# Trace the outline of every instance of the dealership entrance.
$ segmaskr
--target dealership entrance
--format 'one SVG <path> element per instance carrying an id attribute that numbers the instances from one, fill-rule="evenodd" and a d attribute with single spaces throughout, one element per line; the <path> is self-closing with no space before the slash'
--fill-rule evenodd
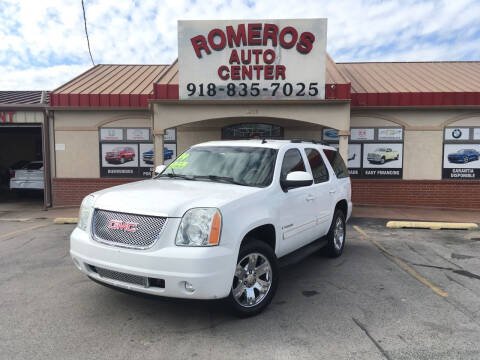
<path id="1" fill-rule="evenodd" d="M 47 113 L 46 108 L 48 101 L 48 93 L 44 91 L 0 91 L 0 202 L 2 206 L 1 211 L 8 211 L 10 207 L 41 208 L 51 205 L 50 197 L 49 144 Z"/>
<path id="2" fill-rule="evenodd" d="M 0 127 L 0 196 L 3 202 L 17 202 L 19 201 L 31 203 L 35 206 L 43 206 L 44 196 L 44 177 L 42 135 L 42 124 L 15 125 L 1 124 Z"/>

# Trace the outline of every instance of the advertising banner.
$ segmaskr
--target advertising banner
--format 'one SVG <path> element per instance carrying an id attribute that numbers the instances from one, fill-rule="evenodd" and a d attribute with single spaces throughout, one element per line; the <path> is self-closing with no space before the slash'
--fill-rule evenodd
<path id="1" fill-rule="evenodd" d="M 101 176 L 110 177 L 138 177 L 138 144 L 121 144 L 109 143 L 107 144 L 101 144 Z"/>
<path id="2" fill-rule="evenodd" d="M 444 144 L 443 173 L 443 179 L 455 179 L 476 180 L 480 179 L 480 144 Z"/>
<path id="3" fill-rule="evenodd" d="M 127 129 L 127 140 L 130 141 L 149 141 L 150 139 L 150 129 L 146 128 L 142 129 L 143 128 L 131 128 Z"/>
<path id="4" fill-rule="evenodd" d="M 101 128 L 100 131 L 100 140 L 105 141 L 120 141 L 124 140 L 123 137 L 123 129 L 119 128 Z"/>
<path id="5" fill-rule="evenodd" d="M 403 173 L 402 169 L 403 165 L 403 144 L 399 143 L 371 143 L 369 144 L 363 144 L 363 162 L 362 177 L 389 178 L 401 178 Z"/>
<path id="6" fill-rule="evenodd" d="M 139 145 L 139 155 L 140 153 L 139 162 L 139 176 L 144 177 L 151 177 L 152 175 L 154 164 L 154 147 L 153 143 L 143 143 Z"/>
<path id="7" fill-rule="evenodd" d="M 352 177 L 359 177 L 361 174 L 361 144 L 349 144 L 348 153 L 348 159 L 344 159 L 349 171 L 349 175 Z M 340 144 L 330 144 L 338 150 Z"/>
<path id="8" fill-rule="evenodd" d="M 374 140 L 374 129 L 372 128 L 352 128 L 351 131 L 351 140 L 354 141 L 369 141 Z"/>
<path id="9" fill-rule="evenodd" d="M 474 128 L 473 131 L 473 139 L 476 140 L 480 140 L 480 128 Z"/>
<path id="10" fill-rule="evenodd" d="M 470 129 L 468 128 L 445 128 L 445 140 L 455 140 L 460 141 L 464 140 L 469 140 Z"/>
<path id="11" fill-rule="evenodd" d="M 328 141 L 339 141 L 338 130 L 334 129 L 323 129 L 323 140 Z"/>
<path id="12" fill-rule="evenodd" d="M 401 141 L 403 138 L 403 129 L 401 128 L 379 128 L 378 131 L 378 140 L 385 141 Z"/>
<path id="13" fill-rule="evenodd" d="M 300 19 L 284 20 L 260 20 L 178 21 L 179 96 L 180 100 L 231 99 L 293 99 L 325 99 L 325 75 L 327 19 Z"/>

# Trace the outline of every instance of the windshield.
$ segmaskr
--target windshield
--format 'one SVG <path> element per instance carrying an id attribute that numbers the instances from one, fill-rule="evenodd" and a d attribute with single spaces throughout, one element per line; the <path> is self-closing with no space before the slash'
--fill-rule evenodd
<path id="1" fill-rule="evenodd" d="M 268 186 L 272 181 L 277 153 L 276 149 L 253 147 L 239 147 L 204 146 L 192 148 L 182 154 L 172 163 L 167 168 L 159 177 L 177 177 L 186 178 L 192 180 L 198 180 L 226 182 L 249 186 L 262 187 Z"/>
<path id="2" fill-rule="evenodd" d="M 378 148 L 374 151 L 381 152 L 385 152 L 386 151 L 385 148 Z"/>
<path id="3" fill-rule="evenodd" d="M 123 148 L 121 147 L 115 147 L 110 151 L 115 152 L 119 152 L 123 151 Z"/>

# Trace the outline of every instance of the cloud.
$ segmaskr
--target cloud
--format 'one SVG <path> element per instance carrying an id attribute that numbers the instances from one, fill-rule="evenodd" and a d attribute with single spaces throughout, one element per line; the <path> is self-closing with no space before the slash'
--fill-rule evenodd
<path id="1" fill-rule="evenodd" d="M 366 1 L 353 0 L 333 1 L 305 0 L 301 2 L 282 0 L 237 0 L 219 1 L 178 0 L 172 1 L 140 0 L 85 0 L 90 39 L 94 60 L 98 63 L 143 63 L 163 64 L 172 62 L 177 57 L 177 19 L 232 19 L 295 18 L 328 17 L 328 31 L 327 50 L 336 62 L 365 61 L 419 61 L 442 60 L 476 60 L 480 58 L 480 24 L 478 20 L 480 4 L 477 0 L 433 1 L 378 0 Z M 51 0 L 47 1 L 29 0 L 2 0 L 0 15 L 2 22 L 0 29 L 0 89 L 53 89 L 72 78 L 91 66 L 85 38 L 80 0 Z"/>

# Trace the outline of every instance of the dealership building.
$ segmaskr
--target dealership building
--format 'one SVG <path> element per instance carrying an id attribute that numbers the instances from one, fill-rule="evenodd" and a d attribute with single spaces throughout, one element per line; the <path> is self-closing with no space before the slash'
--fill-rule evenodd
<path id="1" fill-rule="evenodd" d="M 151 177 L 153 166 L 173 161 L 176 156 L 195 144 L 212 140 L 258 138 L 324 140 L 337 147 L 348 164 L 352 182 L 354 205 L 393 205 L 480 209 L 480 62 L 404 62 L 336 63 L 326 52 L 326 21 L 322 19 L 304 20 L 212 21 L 179 21 L 178 60 L 166 65 L 97 65 L 51 92 L 45 118 L 48 142 L 44 157 L 48 170 L 46 185 L 52 197 L 48 205 L 59 206 L 78 205 L 84 196 L 99 189 Z"/>

